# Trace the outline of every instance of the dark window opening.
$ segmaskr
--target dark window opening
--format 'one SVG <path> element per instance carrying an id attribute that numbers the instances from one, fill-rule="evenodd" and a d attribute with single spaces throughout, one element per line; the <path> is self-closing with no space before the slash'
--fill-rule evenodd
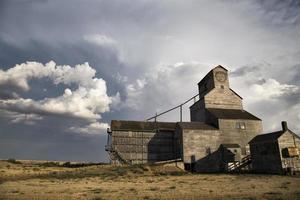
<path id="1" fill-rule="evenodd" d="M 195 172 L 195 163 L 184 163 L 184 168 L 186 171 Z"/>
<path id="2" fill-rule="evenodd" d="M 190 171 L 191 169 L 191 164 L 189 163 L 184 163 L 184 168 L 186 171 Z"/>

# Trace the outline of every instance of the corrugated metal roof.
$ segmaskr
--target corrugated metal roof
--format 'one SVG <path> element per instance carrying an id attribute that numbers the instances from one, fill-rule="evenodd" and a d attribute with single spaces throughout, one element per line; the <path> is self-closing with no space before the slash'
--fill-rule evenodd
<path id="1" fill-rule="evenodd" d="M 178 125 L 183 129 L 198 130 L 218 130 L 218 129 L 210 125 L 203 122 L 178 122 Z"/>
<path id="2" fill-rule="evenodd" d="M 208 113 L 209 112 L 217 118 L 220 119 L 240 119 L 257 120 L 262 120 L 260 119 L 248 112 L 244 110 L 232 109 L 227 109 L 211 108 L 207 108 Z"/>
<path id="3" fill-rule="evenodd" d="M 114 131 L 119 130 L 138 131 L 153 131 L 158 129 L 163 130 L 161 129 L 168 130 L 175 130 L 176 124 L 177 123 L 169 122 L 155 122 L 137 121 L 130 121 L 116 120 L 112 120 L 111 123 L 111 130 Z"/>

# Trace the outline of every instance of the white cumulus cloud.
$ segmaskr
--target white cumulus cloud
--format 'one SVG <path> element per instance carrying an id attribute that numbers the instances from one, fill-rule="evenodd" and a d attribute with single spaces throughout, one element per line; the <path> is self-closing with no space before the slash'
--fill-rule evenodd
<path id="1" fill-rule="evenodd" d="M 96 70 L 91 67 L 86 63 L 72 67 L 67 65 L 57 66 L 52 60 L 50 62 L 44 65 L 42 63 L 32 62 L 23 63 L 5 71 L 1 70 L 0 73 L 0 86 L 5 88 L 16 88 L 23 91 L 27 91 L 30 90 L 29 80 L 34 79 L 49 78 L 55 85 L 59 84 L 63 84 L 67 86 L 72 84 L 77 86 L 75 89 L 65 88 L 64 92 L 61 96 L 37 100 L 21 97 L 17 98 L 1 99 L 0 102 L 0 109 L 16 112 L 22 114 L 27 114 L 26 117 L 31 116 L 39 119 L 36 115 L 56 115 L 68 117 L 72 117 L 85 119 L 94 123 L 97 123 L 102 126 L 102 124 L 95 121 L 101 119 L 101 114 L 110 110 L 110 104 L 118 98 L 118 94 L 116 97 L 109 97 L 107 94 L 106 82 L 104 80 L 95 77 Z M 14 123 L 21 122 L 22 118 L 18 117 L 13 120 Z M 90 127 L 95 129 L 95 124 Z"/>
<path id="2" fill-rule="evenodd" d="M 109 129 L 109 125 L 107 123 L 103 123 L 96 122 L 92 123 L 84 127 L 79 127 L 73 126 L 69 128 L 69 131 L 77 133 L 92 134 L 99 134 L 103 133 L 103 131 L 107 129 L 108 127 Z"/>
<path id="3" fill-rule="evenodd" d="M 262 100 L 270 100 L 273 98 L 281 97 L 282 96 L 286 94 L 289 94 L 297 92 L 298 88 L 297 86 L 293 85 L 286 84 L 282 84 L 276 80 L 274 79 L 268 79 L 262 84 L 255 84 L 250 87 L 250 90 L 254 93 L 252 97 L 252 98 Z"/>
<path id="4" fill-rule="evenodd" d="M 9 69 L 5 71 L 0 70 L 0 86 L 8 86 L 16 88 L 25 91 L 29 91 L 30 87 L 27 81 L 34 78 L 39 79 L 46 77 L 52 79 L 54 84 L 58 84 L 62 83 L 67 84 L 75 83 L 84 86 L 90 87 L 92 83 L 93 77 L 95 76 L 96 70 L 90 67 L 88 63 L 85 63 L 81 65 L 77 65 L 73 67 L 67 65 L 57 66 L 54 61 L 50 61 L 50 62 L 44 65 L 42 63 L 34 62 L 28 62 L 16 65 L 16 66 Z"/>
<path id="5" fill-rule="evenodd" d="M 39 115 L 33 114 L 22 114 L 14 112 L 8 111 L 2 111 L 1 115 L 2 114 L 5 115 L 10 121 L 13 124 L 20 123 L 28 125 L 35 125 L 37 121 L 39 121 L 43 119 L 43 117 Z"/>

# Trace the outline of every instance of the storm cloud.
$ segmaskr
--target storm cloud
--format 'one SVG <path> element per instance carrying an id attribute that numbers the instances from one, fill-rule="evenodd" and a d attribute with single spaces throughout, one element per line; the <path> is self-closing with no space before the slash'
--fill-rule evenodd
<path id="1" fill-rule="evenodd" d="M 105 131 L 112 119 L 142 120 L 171 107 L 179 104 L 197 93 L 197 83 L 213 67 L 220 64 L 228 69 L 232 88 L 244 98 L 244 107 L 262 119 L 265 132 L 280 129 L 280 120 L 286 120 L 293 131 L 300 134 L 300 90 L 300 39 L 300 6 L 298 1 L 262 1 L 258 0 L 254 1 L 197 1 L 193 0 L 183 1 L 121 1 L 114 0 L 110 1 L 96 0 L 85 2 L 77 0 L 73 1 L 11 1 L 0 1 L 0 157 L 97 161 L 106 161 L 107 157 L 104 151 Z M 173 121 L 178 120 L 178 112 L 174 111 L 158 120 Z M 189 121 L 188 104 L 184 109 L 184 120 Z"/>

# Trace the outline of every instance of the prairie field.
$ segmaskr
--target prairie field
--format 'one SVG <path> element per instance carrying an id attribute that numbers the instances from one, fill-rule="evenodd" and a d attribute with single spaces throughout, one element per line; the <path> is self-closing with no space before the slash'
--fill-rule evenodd
<path id="1" fill-rule="evenodd" d="M 175 166 L 167 165 L 146 165 L 124 166 L 112 166 L 105 164 L 83 164 L 41 161 L 26 161 L 4 160 L 0 162 L 0 199 L 90 199 L 98 200 L 103 199 L 210 199 L 246 199 L 250 200 L 261 199 L 300 199 L 300 176 L 294 176 L 264 175 L 246 174 L 192 174 L 181 170 Z"/>

